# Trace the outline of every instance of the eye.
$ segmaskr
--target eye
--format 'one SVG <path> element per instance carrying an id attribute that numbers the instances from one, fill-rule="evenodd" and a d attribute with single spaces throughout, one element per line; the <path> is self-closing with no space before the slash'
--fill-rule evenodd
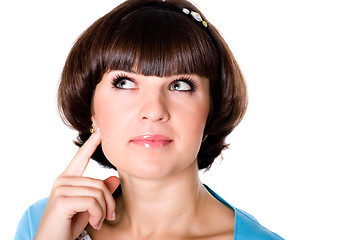
<path id="1" fill-rule="evenodd" d="M 114 87 L 121 89 L 129 90 L 134 89 L 136 89 L 135 83 L 131 80 L 125 77 L 118 77 L 114 79 L 113 82 Z"/>
<path id="2" fill-rule="evenodd" d="M 182 91 L 187 92 L 194 91 L 194 84 L 191 80 L 185 79 L 181 79 L 183 80 L 176 80 L 170 84 L 170 90 L 175 91 Z"/>

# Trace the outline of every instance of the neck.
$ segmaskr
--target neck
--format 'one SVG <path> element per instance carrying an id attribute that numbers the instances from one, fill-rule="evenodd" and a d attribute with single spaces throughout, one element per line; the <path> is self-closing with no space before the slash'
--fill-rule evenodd
<path id="1" fill-rule="evenodd" d="M 194 166 L 188 168 L 182 172 L 163 179 L 149 180 L 140 179 L 128 176 L 122 173 L 119 173 L 121 179 L 122 195 L 118 201 L 119 210 L 117 213 L 120 218 L 120 222 L 126 225 L 139 234 L 153 234 L 156 232 L 173 231 L 169 228 L 180 227 L 187 228 L 183 224 L 191 225 L 198 216 L 207 196 L 207 192 L 199 180 L 198 170 L 195 163 Z"/>

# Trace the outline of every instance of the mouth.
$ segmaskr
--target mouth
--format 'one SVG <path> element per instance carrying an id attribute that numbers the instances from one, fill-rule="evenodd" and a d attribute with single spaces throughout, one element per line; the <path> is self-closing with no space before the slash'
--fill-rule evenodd
<path id="1" fill-rule="evenodd" d="M 129 142 L 145 148 L 161 148 L 166 146 L 173 142 L 174 141 L 164 136 L 160 135 L 145 134 L 136 137 Z"/>

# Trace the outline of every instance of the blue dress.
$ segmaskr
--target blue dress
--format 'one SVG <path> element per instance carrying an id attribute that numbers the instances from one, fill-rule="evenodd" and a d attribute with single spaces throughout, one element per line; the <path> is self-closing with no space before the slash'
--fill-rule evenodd
<path id="1" fill-rule="evenodd" d="M 209 192 L 211 194 L 217 199 L 227 206 L 234 210 L 235 214 L 235 221 L 234 240 L 279 240 L 284 239 L 276 234 L 270 231 L 258 223 L 256 219 L 247 213 L 241 210 L 236 208 L 228 203 L 208 187 L 209 186 L 204 185 Z M 47 203 L 48 197 L 37 202 L 28 208 L 22 217 L 18 226 L 15 237 L 15 240 L 32 240 L 35 235 L 41 218 Z"/>

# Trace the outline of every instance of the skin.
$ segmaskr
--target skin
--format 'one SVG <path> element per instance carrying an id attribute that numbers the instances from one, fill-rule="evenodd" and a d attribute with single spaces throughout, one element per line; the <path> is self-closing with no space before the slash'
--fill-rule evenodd
<path id="1" fill-rule="evenodd" d="M 94 112 L 93 125 L 101 129 L 103 151 L 105 155 L 118 170 L 120 175 L 133 176 L 138 178 L 150 180 L 164 178 L 177 173 L 185 169 L 195 160 L 200 147 L 204 129 L 209 110 L 209 83 L 207 79 L 194 75 L 190 75 L 191 79 L 196 83 L 197 87 L 195 92 L 178 91 L 170 90 L 176 80 L 182 76 L 172 76 L 167 78 L 151 77 L 119 71 L 112 71 L 105 74 L 101 82 L 97 85 L 94 96 L 93 105 Z M 164 148 L 143 148 L 131 143 L 131 139 L 144 134 L 160 134 L 174 141 Z M 114 88 L 112 80 L 118 76 L 128 77 L 124 81 L 127 85 L 127 90 Z M 189 86 L 184 82 L 181 89 L 187 90 Z"/>
<path id="2" fill-rule="evenodd" d="M 96 87 L 93 99 L 93 125 L 98 129 L 80 149 L 63 174 L 56 180 L 35 239 L 70 239 L 74 239 L 85 227 L 93 240 L 102 239 L 233 239 L 234 223 L 234 212 L 210 195 L 199 180 L 196 156 L 200 147 L 209 110 L 210 100 L 208 79 L 195 75 L 178 75 L 167 77 L 144 76 L 133 72 L 111 71 L 104 74 L 103 78 Z M 112 177 L 103 181 L 81 177 L 94 150 L 100 142 L 107 159 L 117 168 L 120 179 Z M 148 146 L 135 141 L 139 136 L 161 135 L 160 145 Z M 111 195 L 118 185 L 120 180 L 123 194 L 115 201 Z M 190 78 L 195 88 L 187 82 Z"/>
<path id="3" fill-rule="evenodd" d="M 82 177 L 90 158 L 96 147 L 101 141 L 101 135 L 98 129 L 79 150 L 63 173 L 55 180 L 44 212 L 34 239 L 74 239 L 81 233 L 88 223 L 98 230 L 105 218 L 114 219 L 115 202 L 111 194 L 116 188 L 120 181 L 115 177 L 110 177 L 104 181 Z"/>

